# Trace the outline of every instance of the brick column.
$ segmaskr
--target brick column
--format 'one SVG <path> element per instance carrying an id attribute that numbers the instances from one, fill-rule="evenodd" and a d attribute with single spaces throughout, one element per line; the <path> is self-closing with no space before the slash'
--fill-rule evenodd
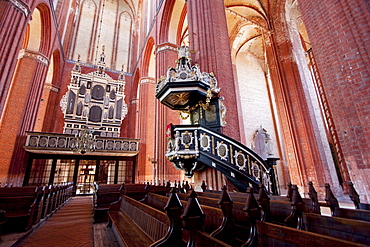
<path id="1" fill-rule="evenodd" d="M 2 0 L 0 3 L 0 35 L 1 39 L 0 46 L 0 107 L 0 115 L 2 115 L 14 70 L 17 62 L 17 58 L 23 39 L 24 34 L 31 17 L 29 8 L 27 4 L 20 0 Z"/>
<path id="2" fill-rule="evenodd" d="M 174 168 L 173 164 L 166 159 L 165 154 L 167 150 L 167 145 L 168 141 L 166 138 L 166 126 L 170 123 L 175 125 L 180 123 L 177 112 L 172 110 L 160 103 L 160 101 L 156 99 L 156 126 L 155 130 L 156 142 L 156 157 L 157 161 L 159 178 L 162 184 L 165 181 L 171 180 L 173 182 L 180 179 L 184 174 L 178 170 Z M 162 76 L 166 76 L 167 72 L 169 66 L 175 67 L 175 62 L 178 58 L 177 47 L 176 45 L 169 43 L 163 43 L 158 45 L 156 51 L 156 74 L 159 79 Z"/>
<path id="3" fill-rule="evenodd" d="M 220 96 L 226 97 L 224 103 L 227 108 L 226 120 L 227 124 L 223 129 L 224 134 L 240 142 L 240 127 L 238 119 L 238 103 L 235 96 L 236 86 L 234 82 L 229 38 L 225 12 L 224 0 L 187 0 L 188 21 L 189 31 L 190 49 L 195 51 L 191 54 L 192 60 L 192 64 L 199 64 L 201 71 L 209 72 L 213 72 L 218 80 L 220 90 Z"/>
<path id="4" fill-rule="evenodd" d="M 331 183 L 336 191 L 338 196 L 343 195 L 335 170 L 334 164 L 328 162 L 320 148 L 322 148 L 320 137 L 314 133 L 317 131 L 317 123 L 311 115 L 310 107 L 313 107 L 306 98 L 304 87 L 298 67 L 293 55 L 293 48 L 291 38 L 286 30 L 288 29 L 284 14 L 285 8 L 285 4 L 281 4 L 280 8 L 276 9 L 276 16 L 272 17 L 273 22 L 271 23 L 273 31 L 270 34 L 266 43 L 266 51 L 268 64 L 270 71 L 270 75 L 274 91 L 284 144 L 285 157 L 283 157 L 282 162 L 288 165 L 291 183 L 295 184 L 299 186 L 300 192 L 307 193 L 309 180 L 313 182 L 322 199 L 325 192 L 325 183 Z"/>
<path id="5" fill-rule="evenodd" d="M 25 131 L 33 130 L 36 121 L 38 108 L 42 93 L 43 87 L 48 68 L 49 60 L 42 54 L 25 50 L 21 50 L 19 56 L 19 60 L 8 95 L 2 116 L 0 128 L 1 129 L 0 142 L 0 183 L 9 182 L 16 186 L 22 186 L 23 179 L 26 168 L 27 160 L 27 154 L 23 147 L 25 143 L 26 137 Z M 8 181 L 3 180 L 8 176 Z"/>
<path id="6" fill-rule="evenodd" d="M 370 89 L 370 6 L 367 1 L 359 0 L 348 1 L 344 0 L 328 0 L 324 2 L 316 0 L 308 1 L 298 0 L 302 15 L 311 43 L 329 106 L 337 133 L 343 156 L 340 166 L 341 172 L 344 182 L 349 180 L 353 181 L 359 194 L 364 196 L 360 199 L 370 200 L 369 184 L 370 178 L 370 134 L 369 123 L 370 109 L 369 105 Z"/>
<path id="7" fill-rule="evenodd" d="M 144 77 L 146 78 L 141 78 L 139 86 L 139 92 L 138 123 L 138 134 L 137 138 L 141 139 L 140 140 L 139 147 L 140 152 L 138 156 L 137 168 L 139 173 L 138 181 L 151 181 L 153 178 L 153 169 L 151 161 L 155 160 L 154 156 L 155 132 L 155 119 L 156 118 L 152 117 L 155 110 L 155 79 L 150 77 Z"/>
<path id="8" fill-rule="evenodd" d="M 227 125 L 222 128 L 222 133 L 238 141 L 241 141 L 240 126 L 238 114 L 238 101 L 236 98 L 236 85 L 234 81 L 229 38 L 228 37 L 228 29 L 226 19 L 224 0 L 187 0 L 188 22 L 190 49 L 195 51 L 191 54 L 192 64 L 199 64 L 201 71 L 214 73 L 218 82 L 218 86 L 221 90 L 219 95 L 225 98 L 224 103 L 227 109 L 226 121 Z M 207 167 L 204 172 L 196 174 L 194 181 L 195 185 L 200 185 L 203 180 L 207 182 L 210 188 L 217 189 L 221 189 L 223 184 L 223 179 L 221 175 L 217 170 Z"/>

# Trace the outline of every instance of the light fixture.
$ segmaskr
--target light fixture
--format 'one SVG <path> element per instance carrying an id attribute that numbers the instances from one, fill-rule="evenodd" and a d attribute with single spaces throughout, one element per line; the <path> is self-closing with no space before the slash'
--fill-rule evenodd
<path id="1" fill-rule="evenodd" d="M 75 144 L 73 148 L 74 153 L 75 152 L 78 152 L 82 154 L 84 154 L 87 152 L 91 152 L 95 151 L 95 144 L 96 136 L 94 135 L 92 130 L 88 129 L 83 129 L 77 134 L 75 136 L 74 141 L 75 139 Z"/>

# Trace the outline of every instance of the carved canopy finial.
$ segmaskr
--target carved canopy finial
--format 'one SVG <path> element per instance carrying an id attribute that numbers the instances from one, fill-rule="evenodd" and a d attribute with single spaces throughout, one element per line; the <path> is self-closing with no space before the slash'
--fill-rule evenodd
<path id="1" fill-rule="evenodd" d="M 81 68 L 80 63 L 81 60 L 80 59 L 81 57 L 79 53 L 78 56 L 78 57 L 73 69 L 73 71 L 80 72 L 81 72 Z"/>
<path id="2" fill-rule="evenodd" d="M 188 58 L 189 56 L 190 51 L 188 46 L 182 46 L 178 47 L 178 50 L 179 58 Z"/>
<path id="3" fill-rule="evenodd" d="M 118 80 L 122 80 L 121 81 L 125 80 L 124 63 L 123 65 L 122 63 L 122 65 L 119 77 L 118 76 Z"/>
<path id="4" fill-rule="evenodd" d="M 100 59 L 98 63 L 97 62 L 98 68 L 99 73 L 103 73 L 104 72 L 106 68 L 105 57 L 105 52 L 104 54 L 105 49 L 105 45 L 103 45 L 102 48 L 102 53 L 100 55 Z"/>

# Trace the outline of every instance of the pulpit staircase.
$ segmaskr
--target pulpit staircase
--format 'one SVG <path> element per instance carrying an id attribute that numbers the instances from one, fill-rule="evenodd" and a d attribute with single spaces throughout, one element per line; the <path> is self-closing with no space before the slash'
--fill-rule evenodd
<path id="1" fill-rule="evenodd" d="M 276 177 L 275 178 L 274 165 L 277 160 L 272 158 L 265 160 L 252 150 L 241 143 L 221 133 L 222 127 L 226 125 L 225 119 L 226 109 L 223 103 L 223 98 L 218 96 L 219 89 L 217 86 L 217 81 L 215 77 L 212 73 L 200 72 L 198 65 L 191 66 L 188 47 L 183 46 L 179 48 L 179 58 L 177 61 L 177 68 L 169 68 L 166 77 L 162 77 L 157 85 L 156 92 L 156 97 L 165 105 L 174 110 L 179 110 L 179 116 L 185 119 L 190 118 L 191 125 L 168 125 L 167 129 L 168 149 L 165 156 L 175 165 L 175 167 L 184 171 L 187 177 L 192 177 L 194 172 L 202 170 L 206 165 L 219 171 L 240 191 L 246 191 L 248 187 L 258 188 L 262 182 L 271 194 L 277 194 Z"/>

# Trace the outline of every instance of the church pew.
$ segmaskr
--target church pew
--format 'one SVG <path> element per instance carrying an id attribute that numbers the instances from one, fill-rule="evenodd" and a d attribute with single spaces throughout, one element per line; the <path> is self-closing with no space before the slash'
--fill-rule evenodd
<path id="1" fill-rule="evenodd" d="M 253 206 L 249 211 L 247 205 L 244 211 L 246 211 L 249 218 L 250 230 L 249 236 L 250 236 L 249 244 L 256 244 L 256 240 L 255 231 L 255 225 L 253 224 L 256 220 L 260 220 L 274 223 L 276 224 L 288 226 L 294 228 L 302 228 L 302 212 L 312 212 L 314 211 L 312 207 L 305 207 L 305 203 L 299 195 L 297 186 L 292 185 L 291 188 L 290 196 L 285 198 L 280 201 L 274 198 L 276 200 L 271 200 L 271 196 L 267 194 L 267 193 L 263 186 L 260 187 L 258 198 L 258 206 L 253 195 L 252 190 L 250 190 L 245 194 L 250 196 L 246 203 Z M 249 202 L 253 198 L 254 203 Z M 289 199 L 291 197 L 291 203 Z M 261 208 L 260 210 L 259 205 Z"/>
<path id="2" fill-rule="evenodd" d="M 244 210 L 246 203 L 236 203 L 236 209 L 230 199 L 221 198 L 217 200 L 213 198 L 200 197 L 196 196 L 202 210 L 206 216 L 203 223 L 203 227 L 201 230 L 213 237 L 222 241 L 222 242 L 236 246 L 241 245 L 248 240 L 251 225 L 250 224 L 249 218 Z M 155 194 L 149 193 L 145 203 L 159 210 L 163 210 L 167 200 L 167 197 Z M 179 193 L 178 195 L 181 202 L 184 206 L 187 206 L 190 195 Z"/>
<path id="3" fill-rule="evenodd" d="M 370 245 L 370 222 L 350 219 L 345 218 L 324 216 L 316 214 L 308 213 L 303 213 L 303 224 L 304 230 L 340 239 L 357 243 L 365 244 Z"/>
<path id="4" fill-rule="evenodd" d="M 5 216 L 10 223 L 6 223 L 4 227 L 23 231 L 28 230 L 36 223 L 37 219 L 39 204 L 42 198 L 42 187 L 35 186 L 15 187 L 11 187 L 10 186 L 6 187 L 0 188 L 0 209 L 6 211 Z M 19 219 L 21 221 L 20 226 L 16 228 L 14 221 Z"/>
<path id="5" fill-rule="evenodd" d="M 307 207 L 303 199 L 299 194 L 297 186 L 293 184 L 292 188 L 291 193 L 289 193 L 290 202 L 285 200 L 281 201 L 275 200 L 271 200 L 265 189 L 261 184 L 257 200 L 261 208 L 261 220 L 267 222 L 283 225 L 294 228 L 300 229 L 302 222 L 302 212 L 312 212 L 313 208 L 310 206 Z"/>
<path id="6" fill-rule="evenodd" d="M 24 187 L 4 187 L 0 188 L 0 197 L 13 196 L 28 196 L 37 195 L 39 192 L 40 194 L 40 188 L 37 186 L 26 186 Z"/>
<path id="7" fill-rule="evenodd" d="M 51 206 L 49 207 L 50 200 L 49 195 L 50 191 L 58 190 L 59 191 L 58 196 L 54 196 L 54 210 L 49 213 L 51 213 L 59 208 L 69 200 L 72 195 L 73 185 L 73 183 L 65 183 L 67 184 L 51 186 L 53 185 L 47 186 L 43 186 L 40 190 L 41 193 L 38 195 L 38 199 L 37 208 L 34 221 L 34 224 L 36 224 L 46 216 L 45 211 L 51 209 Z M 49 188 L 53 188 L 52 190 Z"/>
<path id="8" fill-rule="evenodd" d="M 266 229 L 266 225 L 263 226 L 261 231 L 259 220 L 256 225 L 257 225 L 258 239 L 260 246 L 269 246 L 272 244 L 279 243 L 284 246 L 299 246 L 312 246 L 312 244 L 316 244 L 313 246 L 323 246 L 326 244 L 339 244 L 339 246 L 364 246 L 359 244 L 336 238 L 313 233 L 286 227 L 273 224 L 274 230 L 270 232 L 264 232 Z M 151 193 L 148 193 L 147 201 L 158 208 L 166 207 L 165 200 L 166 202 L 167 197 L 166 197 Z M 202 234 L 209 238 L 208 234 L 199 229 L 195 229 L 192 233 L 188 233 L 188 238 L 185 237 L 184 239 L 188 239 L 190 235 L 195 239 L 198 238 L 193 236 L 203 235 Z M 202 209 L 206 206 L 200 206 L 204 214 L 207 215 L 208 211 Z M 220 241 L 220 246 L 227 246 L 226 242 Z M 188 206 L 188 202 L 181 201 L 181 203 Z M 315 240 L 311 240 L 307 241 L 306 238 L 316 238 Z M 266 234 L 269 235 L 267 241 L 265 237 Z M 298 240 L 301 236 L 305 240 Z M 282 239 L 280 234 L 285 235 Z M 185 222 L 185 212 L 183 216 Z M 277 236 L 274 232 L 279 232 Z M 317 216 L 315 213 L 311 215 Z M 289 235 L 286 234 L 293 234 L 293 236 Z M 138 213 L 134 213 L 135 216 Z M 187 227 L 185 223 L 185 229 Z M 155 247 L 155 244 L 151 245 Z M 192 211 L 197 211 L 193 209 Z"/>
<path id="9" fill-rule="evenodd" d="M 54 186 L 50 185 L 44 188 L 44 192 L 42 210 L 41 214 L 40 219 L 46 218 L 50 213 L 51 212 L 50 208 L 50 203 L 52 196 L 52 195 L 54 191 Z"/>
<path id="10" fill-rule="evenodd" d="M 333 246 L 348 247 L 367 246 L 367 245 L 355 243 L 332 237 L 324 235 L 306 231 L 283 226 L 267 222 L 257 221 L 258 245 L 260 247 L 272 247 L 270 246 L 279 247 L 308 247 L 306 246 L 324 247 Z"/>
<path id="11" fill-rule="evenodd" d="M 169 226 L 170 222 L 166 214 L 156 209 L 127 196 L 123 195 L 120 199 L 111 205 L 108 212 L 108 227 L 112 227 L 122 242 L 122 246 L 135 247 L 149 246 L 164 236 Z"/>
<path id="12" fill-rule="evenodd" d="M 148 184 L 125 184 L 123 190 L 122 190 L 124 195 L 126 195 L 137 200 L 142 200 L 148 192 L 151 192 L 164 195 L 166 194 L 166 188 L 163 186 L 159 186 L 151 185 L 147 183 Z"/>
<path id="13" fill-rule="evenodd" d="M 94 222 L 104 222 L 108 220 L 108 216 L 107 214 L 110 204 L 118 200 L 123 192 L 124 184 L 101 184 L 96 186 L 96 191 L 94 191 L 94 197 L 93 195 L 94 205 Z"/>
<path id="14" fill-rule="evenodd" d="M 223 241 L 221 241 L 204 232 L 197 230 L 196 232 L 195 230 L 195 235 L 194 237 L 197 244 L 197 246 L 204 246 L 221 247 L 231 247 L 233 246 L 226 243 Z"/>
<path id="15" fill-rule="evenodd" d="M 47 212 L 47 215 L 51 215 L 55 210 L 57 207 L 57 201 L 59 193 L 58 192 L 58 187 L 55 185 L 51 185 L 49 189 L 50 189 L 49 193 L 48 197 L 49 196 Z"/>
<path id="16" fill-rule="evenodd" d="M 348 182 L 349 192 L 349 196 L 351 200 L 352 200 L 354 204 L 356 209 L 366 210 L 370 210 L 370 204 L 362 203 L 360 201 L 360 197 L 356 190 L 355 191 L 354 184 L 350 181 Z"/>
<path id="17" fill-rule="evenodd" d="M 305 207 L 304 211 L 309 212 L 313 212 L 321 214 L 320 213 L 320 208 L 317 201 L 317 194 L 314 188 L 313 187 L 312 182 L 309 183 L 310 190 L 309 194 L 313 194 L 312 197 L 308 198 L 301 198 L 304 203 L 304 207 Z M 291 199 L 292 195 L 292 186 L 293 186 L 290 182 L 288 185 L 288 191 L 286 196 L 274 195 L 267 195 L 271 202 L 272 201 L 280 201 L 289 202 L 293 199 Z M 244 192 L 228 192 L 233 201 L 241 202 L 244 203 L 248 195 L 248 193 Z M 205 191 L 207 192 L 199 192 L 198 195 L 207 197 L 218 198 L 220 197 L 220 191 L 208 190 Z M 259 192 L 262 191 L 260 187 Z M 264 188 L 263 184 L 261 186 Z M 267 191 L 266 194 L 268 194 Z"/>
<path id="18" fill-rule="evenodd" d="M 219 247 L 240 246 L 242 243 L 236 243 L 231 239 L 227 239 L 229 243 L 220 240 L 219 235 L 217 239 L 213 234 L 216 232 L 212 232 L 211 234 L 204 232 L 204 222 L 207 215 L 207 212 L 202 209 L 207 208 L 207 206 L 201 206 L 197 198 L 195 191 L 191 191 L 182 217 L 185 235 L 187 240 L 188 246 L 221 246 Z M 225 216 L 225 207 L 221 207 Z M 224 225 L 225 222 L 222 222 L 221 229 Z M 222 197 L 220 201 L 223 201 Z M 215 231 L 218 231 L 220 228 L 219 228 Z M 223 197 L 225 194 L 223 192 Z M 228 237 L 232 237 L 231 235 Z"/>
<path id="19" fill-rule="evenodd" d="M 325 200 L 327 204 L 330 208 L 332 215 L 332 216 L 346 218 L 359 220 L 366 221 L 370 222 L 370 210 L 358 209 L 354 209 L 340 208 L 338 200 L 336 198 L 331 190 L 330 186 L 329 184 L 325 184 L 326 192 Z"/>
<path id="20" fill-rule="evenodd" d="M 34 223 L 37 224 L 42 219 L 44 207 L 46 206 L 45 203 L 45 191 L 47 190 L 48 186 L 43 186 L 41 190 L 36 208 L 36 212 L 34 218 L 35 216 Z"/>
<path id="21" fill-rule="evenodd" d="M 204 231 L 210 233 L 212 232 L 220 226 L 222 222 L 223 214 L 221 209 L 217 207 L 214 207 L 202 205 L 202 209 L 207 216 L 205 220 L 204 227 Z M 143 203 L 144 203 L 158 210 L 163 211 L 167 203 L 169 197 L 161 195 L 152 193 L 148 193 L 148 195 Z M 186 200 L 180 200 L 184 208 L 187 204 L 187 197 Z"/>
<path id="22" fill-rule="evenodd" d="M 271 200 L 265 189 L 263 185 L 262 187 L 261 185 L 257 201 L 261 208 L 262 213 L 259 219 L 265 221 L 287 226 L 295 228 L 301 228 L 301 224 L 302 220 L 301 212 L 311 212 L 313 207 L 306 207 L 302 199 L 299 194 L 296 186 L 291 186 L 293 187 L 292 192 L 290 196 L 294 199 L 291 203 L 288 198 L 281 200 L 283 201 L 275 200 Z M 239 220 L 236 226 L 240 226 L 240 225 L 240 222 L 244 222 L 241 226 L 248 227 L 244 232 L 252 231 L 249 234 L 249 236 L 254 234 L 251 228 L 254 227 L 245 212 L 244 208 L 246 205 L 246 198 L 253 192 L 249 189 L 249 193 L 243 193 L 244 203 L 237 202 L 233 202 L 233 212 L 234 220 Z M 213 198 L 207 198 L 203 196 L 197 196 L 198 200 L 201 205 L 203 204 L 214 207 L 217 207 L 218 203 L 217 199 Z M 245 238 L 248 234 L 244 234 L 243 242 L 247 240 Z M 230 196 L 231 198 L 235 198 L 235 196 Z M 199 194 L 206 195 L 205 193 L 201 193 Z M 179 194 L 181 199 L 182 194 Z M 259 206 L 257 205 L 255 208 Z"/>
<path id="23" fill-rule="evenodd" d="M 0 209 L 5 211 L 6 222 L 4 224 L 3 229 L 11 232 L 16 231 L 26 231 L 30 230 L 34 222 L 37 206 L 37 197 L 33 196 L 12 196 L 0 197 Z"/>
<path id="24" fill-rule="evenodd" d="M 73 192 L 73 183 L 67 183 L 63 185 L 53 185 L 43 186 L 41 193 L 42 194 L 41 199 L 38 204 L 36 220 L 35 223 L 37 223 L 42 219 L 43 219 L 52 214 L 68 201 L 71 197 Z"/>
<path id="25" fill-rule="evenodd" d="M 336 208 L 334 212 L 333 216 L 351 219 L 361 220 L 365 221 L 370 222 L 370 212 L 369 210 L 357 209 L 338 208 L 337 208 Z"/>
<path id="26" fill-rule="evenodd" d="M 232 210 L 233 217 L 235 221 L 241 223 L 247 221 L 244 210 L 246 199 L 245 197 L 244 202 L 233 201 Z M 200 204 L 203 205 L 218 208 L 220 208 L 220 203 L 219 205 L 220 198 L 223 194 L 218 195 L 218 198 L 211 198 L 204 196 L 199 196 L 197 192 L 197 198 Z M 189 195 L 181 193 L 177 193 L 181 201 L 182 200 L 187 201 L 189 196 Z"/>

